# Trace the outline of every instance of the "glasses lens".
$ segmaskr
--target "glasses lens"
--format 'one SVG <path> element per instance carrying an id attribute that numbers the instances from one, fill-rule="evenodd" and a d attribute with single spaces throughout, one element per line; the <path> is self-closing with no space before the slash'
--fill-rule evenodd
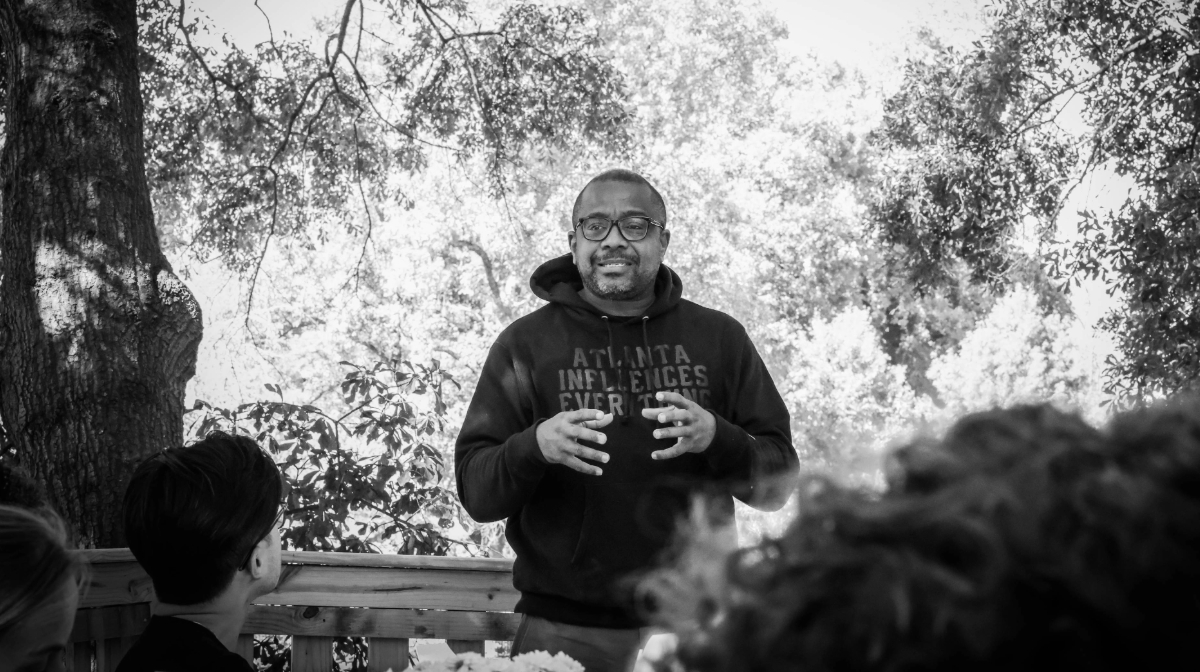
<path id="1" fill-rule="evenodd" d="M 597 241 L 602 240 L 608 235 L 611 225 L 611 221 L 607 219 L 598 217 L 584 218 L 580 223 L 579 228 L 585 239 L 592 241 Z"/>
<path id="2" fill-rule="evenodd" d="M 634 241 L 644 239 L 652 225 L 649 218 L 638 216 L 623 217 L 619 222 L 619 226 L 623 235 L 630 241 Z"/>

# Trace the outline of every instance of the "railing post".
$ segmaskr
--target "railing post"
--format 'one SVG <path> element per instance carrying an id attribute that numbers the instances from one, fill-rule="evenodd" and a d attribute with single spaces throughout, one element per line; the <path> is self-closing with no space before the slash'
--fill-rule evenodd
<path id="1" fill-rule="evenodd" d="M 329 672 L 333 663 L 333 637 L 302 636 L 293 636 L 292 648 L 291 672 Z"/>
<path id="2" fill-rule="evenodd" d="M 400 672 L 409 666 L 409 639 L 369 637 L 368 642 L 368 672 Z"/>
<path id="3" fill-rule="evenodd" d="M 253 665 L 254 655 L 254 636 L 249 634 L 243 634 L 238 636 L 235 652 L 241 657 L 249 662 Z"/>
<path id="4" fill-rule="evenodd" d="M 67 672 L 91 672 L 92 654 L 93 642 L 84 641 L 82 642 L 76 642 L 69 646 L 65 654 Z"/>
<path id="5" fill-rule="evenodd" d="M 451 651 L 457 654 L 464 653 L 476 653 L 482 655 L 485 653 L 485 642 L 474 640 L 448 640 L 446 642 Z"/>

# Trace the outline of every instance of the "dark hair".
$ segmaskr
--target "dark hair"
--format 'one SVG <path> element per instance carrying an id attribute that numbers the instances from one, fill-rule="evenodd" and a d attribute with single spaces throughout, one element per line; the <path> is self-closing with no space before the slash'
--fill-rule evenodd
<path id="1" fill-rule="evenodd" d="M 578 213 L 584 192 L 593 184 L 604 182 L 618 182 L 644 185 L 649 189 L 656 206 L 661 209 L 663 219 L 662 224 L 666 224 L 667 211 L 664 199 L 658 191 L 645 177 L 631 170 L 618 168 L 607 170 L 593 177 L 578 194 L 572 209 L 572 228 L 577 222 L 579 217 Z"/>
<path id="2" fill-rule="evenodd" d="M 158 599 L 166 603 L 188 605 L 210 601 L 226 588 L 255 545 L 270 533 L 280 506 L 282 483 L 280 471 L 269 455 L 248 437 L 213 432 L 200 442 L 162 451 L 141 462 L 131 479 L 124 498 L 125 533 L 131 551 L 152 579 Z"/>
<path id="3" fill-rule="evenodd" d="M 67 534 L 60 518 L 50 509 L 30 510 L 15 506 L 0 505 L 0 638 L 55 594 L 66 581 L 73 580 L 80 583 L 86 578 L 86 565 L 80 556 L 70 548 Z"/>
<path id="4" fill-rule="evenodd" d="M 47 507 L 48 502 L 43 490 L 28 474 L 7 459 L 0 458 L 0 505 L 11 505 L 31 509 Z"/>
<path id="5" fill-rule="evenodd" d="M 1200 404 L 1180 402 L 1117 417 L 1107 433 L 1048 406 L 1026 406 L 966 416 L 941 441 L 919 440 L 897 451 L 888 491 L 877 495 L 813 478 L 801 489 L 799 517 L 781 538 L 730 554 L 694 554 L 647 583 L 647 590 L 666 606 L 659 611 L 681 634 L 678 659 L 686 668 L 711 672 L 873 670 L 1111 670 L 1167 668 L 1192 655 L 1191 643 L 1200 627 Z"/>

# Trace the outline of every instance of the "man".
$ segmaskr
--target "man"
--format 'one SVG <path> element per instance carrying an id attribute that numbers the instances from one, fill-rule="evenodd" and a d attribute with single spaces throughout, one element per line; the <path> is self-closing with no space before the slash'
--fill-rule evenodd
<path id="1" fill-rule="evenodd" d="M 734 509 L 730 494 L 761 508 L 778 508 L 787 498 L 786 478 L 798 468 L 791 442 L 788 411 L 742 326 L 726 315 L 682 299 L 681 280 L 661 262 L 670 240 L 664 201 L 648 180 L 628 170 L 610 170 L 592 179 L 576 198 L 568 240 L 572 254 L 546 262 L 532 275 L 531 289 L 550 304 L 514 322 L 499 337 L 488 356 L 456 446 L 456 474 L 459 495 L 469 514 L 483 523 L 507 518 L 506 537 L 515 551 L 514 585 L 522 594 L 516 610 L 524 614 L 512 652 L 543 650 L 568 653 L 590 672 L 626 670 L 636 656 L 642 622 L 633 600 L 632 579 L 652 566 L 671 540 L 673 528 L 697 493 L 713 494 L 719 513 L 728 521 Z"/>
<path id="2" fill-rule="evenodd" d="M 280 577 L 280 551 L 279 522 L 282 487 L 281 474 L 272 459 L 248 438 L 215 432 L 196 444 L 160 452 L 146 459 L 133 475 L 124 498 L 125 530 L 130 549 L 152 580 L 157 598 L 147 628 L 117 668 L 117 672 L 252 672 L 250 664 L 233 652 L 250 601 L 274 589 Z"/>

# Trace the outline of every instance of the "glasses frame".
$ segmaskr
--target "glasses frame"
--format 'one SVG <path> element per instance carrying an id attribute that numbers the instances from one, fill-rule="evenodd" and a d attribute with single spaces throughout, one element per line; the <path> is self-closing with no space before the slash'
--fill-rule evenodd
<path id="1" fill-rule="evenodd" d="M 634 218 L 647 220 L 653 226 L 659 227 L 661 230 L 665 230 L 666 225 L 646 215 L 629 215 L 616 219 L 611 219 L 602 216 L 594 215 L 593 216 L 583 217 L 576 221 L 574 230 L 586 240 L 593 242 L 599 242 L 606 239 L 615 225 L 621 236 L 628 242 L 637 242 L 645 239 L 649 236 L 650 230 L 648 227 L 645 235 L 640 238 L 633 239 L 628 236 L 620 226 L 620 221 Z M 584 221 L 591 219 L 601 219 L 607 222 L 608 226 L 599 238 L 589 238 L 585 233 L 578 231 Z"/>

